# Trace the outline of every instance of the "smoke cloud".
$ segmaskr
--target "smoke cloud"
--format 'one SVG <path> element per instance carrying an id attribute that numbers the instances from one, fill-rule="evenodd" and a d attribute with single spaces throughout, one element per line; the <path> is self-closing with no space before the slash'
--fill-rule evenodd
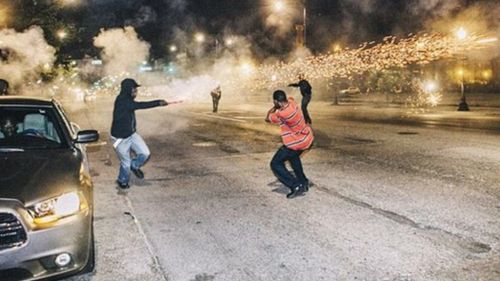
<path id="1" fill-rule="evenodd" d="M 8 81 L 15 86 L 24 82 L 33 81 L 39 78 L 40 73 L 45 69 L 47 70 L 51 69 L 55 59 L 56 50 L 45 41 L 43 32 L 40 27 L 34 26 L 22 32 L 17 32 L 12 29 L 6 29 L 0 30 L 0 76 Z"/>
<path id="2" fill-rule="evenodd" d="M 303 7 L 299 2 L 295 4 L 291 1 L 272 1 L 268 0 L 263 12 L 265 19 L 265 23 L 268 28 L 274 28 L 275 34 L 279 36 L 284 36 L 288 34 L 294 30 L 294 25 L 298 23 L 301 18 Z"/>
<path id="3" fill-rule="evenodd" d="M 377 7 L 377 0 L 346 0 L 347 3 L 352 5 L 358 7 L 360 11 L 366 14 L 368 13 L 372 13 Z"/>
<path id="4" fill-rule="evenodd" d="M 414 15 L 428 17 L 447 16 L 454 11 L 462 7 L 465 7 L 465 0 L 414 0 L 412 1 L 406 1 L 409 8 L 408 10 Z M 387 8 L 387 1 L 383 0 L 343 0 L 345 6 L 355 7 L 357 11 L 363 14 L 368 14 L 377 13 Z"/>
<path id="5" fill-rule="evenodd" d="M 178 12 L 184 12 L 186 8 L 187 4 L 186 0 L 172 0 L 167 2 L 170 8 Z"/>
<path id="6" fill-rule="evenodd" d="M 222 88 L 224 100 L 229 100 L 240 99 L 249 88 L 247 83 L 251 83 L 251 78 L 255 70 L 255 63 L 250 50 L 251 44 L 247 39 L 241 36 L 233 36 L 227 35 L 220 43 L 220 49 L 213 51 L 202 50 L 200 55 L 206 58 L 204 59 L 197 57 L 195 66 L 183 61 L 186 60 L 185 55 L 181 55 L 179 59 L 174 64 L 179 67 L 178 71 L 182 73 L 182 77 L 175 78 L 166 83 L 164 83 L 158 80 L 154 81 L 149 80 L 147 84 L 151 85 L 148 90 L 158 96 L 162 96 L 168 99 L 181 99 L 190 102 L 206 102 L 211 101 L 210 91 L 220 85 Z M 141 79 L 147 81 L 147 77 L 141 77 Z"/>
<path id="7" fill-rule="evenodd" d="M 411 12 L 416 15 L 426 15 L 434 18 L 441 17 L 446 17 L 450 16 L 452 12 L 462 7 L 465 7 L 465 0 L 445 0 L 447 1 L 439 0 L 420 0 L 416 2 L 411 6 Z"/>
<path id="8" fill-rule="evenodd" d="M 97 47 L 102 49 L 101 56 L 105 65 L 105 73 L 108 75 L 120 75 L 126 73 L 136 73 L 140 64 L 148 59 L 149 55 L 150 44 L 140 40 L 134 28 L 128 26 L 126 27 L 106 30 L 102 29 L 99 35 L 94 38 L 94 45 Z"/>

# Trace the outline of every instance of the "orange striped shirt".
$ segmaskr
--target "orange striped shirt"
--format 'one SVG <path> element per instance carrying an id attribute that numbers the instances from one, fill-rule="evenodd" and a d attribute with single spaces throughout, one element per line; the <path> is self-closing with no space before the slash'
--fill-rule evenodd
<path id="1" fill-rule="evenodd" d="M 279 124 L 281 129 L 281 135 L 284 145 L 290 149 L 295 150 L 303 150 L 307 149 L 312 145 L 314 138 L 312 130 L 305 122 L 302 111 L 292 97 L 288 97 L 288 105 L 281 109 L 276 110 L 276 112 L 270 114 L 269 117 L 270 122 L 274 124 Z"/>

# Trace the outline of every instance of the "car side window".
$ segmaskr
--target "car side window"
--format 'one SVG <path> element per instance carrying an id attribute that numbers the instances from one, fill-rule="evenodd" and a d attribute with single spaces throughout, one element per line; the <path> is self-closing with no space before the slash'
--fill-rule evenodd
<path id="1" fill-rule="evenodd" d="M 38 108 L 31 106 L 9 106 L 0 108 L 0 148 L 31 149 L 40 149 L 61 148 L 66 146 L 65 140 L 62 136 L 61 124 L 53 109 L 49 107 L 42 107 Z"/>

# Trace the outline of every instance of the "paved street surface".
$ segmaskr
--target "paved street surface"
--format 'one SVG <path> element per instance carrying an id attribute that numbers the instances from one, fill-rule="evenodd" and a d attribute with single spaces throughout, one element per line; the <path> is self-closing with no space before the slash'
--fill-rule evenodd
<path id="1" fill-rule="evenodd" d="M 315 147 L 303 157 L 305 172 L 314 185 L 306 196 L 289 200 L 284 197 L 288 190 L 276 181 L 269 167 L 270 159 L 280 145 L 279 128 L 263 123 L 265 113 L 271 104 L 230 105 L 221 101 L 219 114 L 211 114 L 211 104 L 187 104 L 137 112 L 138 127 L 153 155 L 145 168 L 146 180 L 132 179 L 131 189 L 125 193 L 118 191 L 114 183 L 119 163 L 108 140 L 112 106 L 112 99 L 88 104 L 69 104 L 71 117 L 84 128 L 95 128 L 101 131 L 101 143 L 88 147 L 95 187 L 95 226 L 97 261 L 95 273 L 66 280 L 143 280 L 159 281 L 264 280 L 500 280 L 500 114 L 486 112 L 457 112 L 445 109 L 422 113 L 393 108 L 378 108 L 362 105 L 332 106 L 326 103 L 311 103 L 311 109 L 316 139 Z"/>

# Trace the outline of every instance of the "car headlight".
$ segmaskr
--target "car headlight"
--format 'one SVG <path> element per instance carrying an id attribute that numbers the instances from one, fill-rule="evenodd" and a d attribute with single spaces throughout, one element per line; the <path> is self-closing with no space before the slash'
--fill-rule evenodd
<path id="1" fill-rule="evenodd" d="M 34 218 L 34 221 L 36 224 L 52 222 L 64 217 L 74 214 L 83 209 L 87 207 L 85 200 L 79 193 L 75 192 L 70 192 L 57 197 L 53 198 L 40 202 L 29 208 Z"/>

